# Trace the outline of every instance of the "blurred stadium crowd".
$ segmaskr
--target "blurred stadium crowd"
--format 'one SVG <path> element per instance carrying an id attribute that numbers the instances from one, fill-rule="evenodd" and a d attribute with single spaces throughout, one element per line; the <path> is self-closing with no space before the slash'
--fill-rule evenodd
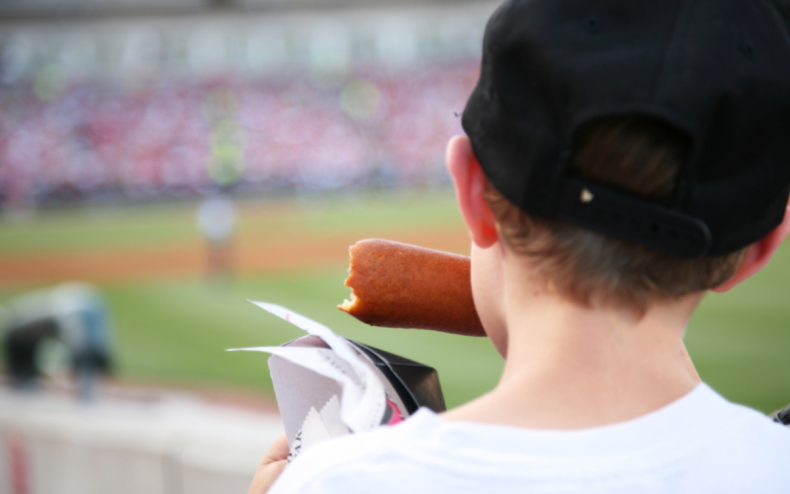
<path id="1" fill-rule="evenodd" d="M 375 183 L 393 184 L 429 182 L 442 178 L 443 141 L 462 130 L 456 112 L 461 111 L 475 73 L 469 64 L 427 68 L 384 79 L 373 73 L 355 78 L 339 89 L 327 89 L 299 80 L 278 84 L 236 84 L 227 82 L 167 83 L 136 93 L 85 82 L 50 100 L 39 99 L 35 90 L 1 89 L 3 110 L 0 114 L 0 180 L 4 202 L 63 200 L 91 195 L 122 194 L 133 196 L 198 193 L 214 186 L 237 183 L 265 188 L 327 188 Z"/>
<path id="2" fill-rule="evenodd" d="M 479 35 L 478 16 L 462 11 L 440 23 L 427 16 L 404 32 L 386 12 L 362 18 L 342 14 L 327 22 L 296 15 L 283 22 L 299 29 L 284 29 L 273 16 L 263 16 L 261 25 L 233 18 L 214 23 L 214 32 L 196 28 L 194 19 L 170 29 L 123 24 L 119 29 L 93 27 L 75 37 L 79 23 L 57 36 L 38 34 L 47 26 L 37 25 L 26 31 L 0 26 L 0 198 L 6 207 L 85 200 L 194 195 L 233 185 L 237 190 L 274 191 L 322 190 L 349 187 L 429 184 L 444 181 L 443 154 L 447 139 L 460 131 L 460 113 L 477 77 Z M 173 55 L 173 33 L 183 34 L 180 55 Z M 106 57 L 106 46 L 114 47 L 117 56 Z"/>

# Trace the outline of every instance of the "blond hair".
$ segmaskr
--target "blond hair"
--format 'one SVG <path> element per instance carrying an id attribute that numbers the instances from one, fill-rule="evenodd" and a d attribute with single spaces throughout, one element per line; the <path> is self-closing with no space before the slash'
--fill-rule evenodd
<path id="1" fill-rule="evenodd" d="M 601 303 L 627 307 L 643 313 L 653 301 L 679 298 L 688 294 L 714 288 L 733 276 L 747 249 L 721 256 L 695 259 L 682 259 L 635 243 L 592 231 L 561 220 L 529 215 L 508 201 L 489 183 L 486 189 L 486 199 L 496 217 L 501 237 L 511 249 L 532 259 L 540 276 L 554 290 L 562 296 L 585 306 Z M 690 149 L 690 142 L 684 134 L 658 120 L 640 116 L 602 117 L 584 125 L 577 134 L 572 169 L 575 174 L 623 190 L 666 203 L 671 199 L 679 170 Z"/>

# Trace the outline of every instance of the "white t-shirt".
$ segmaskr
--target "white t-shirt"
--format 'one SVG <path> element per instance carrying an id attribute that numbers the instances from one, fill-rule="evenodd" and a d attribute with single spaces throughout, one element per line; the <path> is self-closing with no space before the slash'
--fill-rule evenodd
<path id="1" fill-rule="evenodd" d="M 790 429 L 774 423 L 756 411 L 728 402 L 705 384 L 700 384 L 684 397 L 656 411 L 630 421 L 601 427 L 571 431 L 524 429 L 475 423 L 447 421 L 423 408 L 402 424 L 368 433 L 348 436 L 314 446 L 288 466 L 269 493 L 391 493 L 395 494 L 440 493 L 583 493 L 587 494 L 706 493 L 790 493 Z"/>

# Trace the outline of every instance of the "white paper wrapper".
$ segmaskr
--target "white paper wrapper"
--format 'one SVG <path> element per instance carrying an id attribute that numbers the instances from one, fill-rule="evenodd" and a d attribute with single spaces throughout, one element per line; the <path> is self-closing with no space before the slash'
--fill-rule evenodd
<path id="1" fill-rule="evenodd" d="M 366 360 L 344 339 L 325 326 L 278 305 L 253 301 L 254 304 L 306 331 L 310 336 L 291 342 L 285 346 L 271 346 L 233 349 L 229 351 L 253 351 L 271 353 L 270 366 L 277 396 L 293 455 L 312 445 L 349 432 L 359 433 L 371 430 L 379 426 L 391 407 L 397 407 L 399 415 L 404 408 L 397 397 L 390 400 L 382 378 Z"/>

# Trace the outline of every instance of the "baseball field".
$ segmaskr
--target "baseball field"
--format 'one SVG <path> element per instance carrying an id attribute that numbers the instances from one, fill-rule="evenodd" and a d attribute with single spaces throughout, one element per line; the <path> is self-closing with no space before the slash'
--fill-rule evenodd
<path id="1" fill-rule="evenodd" d="M 195 203 L 68 208 L 5 221 L 0 228 L 0 302 L 33 288 L 70 280 L 84 280 L 98 285 L 107 297 L 115 327 L 118 381 L 157 385 L 235 391 L 271 398 L 271 387 L 264 354 L 226 353 L 225 348 L 279 344 L 299 336 L 301 331 L 251 305 L 247 299 L 275 302 L 322 322 L 343 335 L 438 368 L 449 407 L 470 400 L 494 386 L 503 363 L 488 341 L 427 332 L 368 327 L 335 308 L 350 292 L 344 285 L 349 245 L 362 238 L 385 238 L 468 254 L 468 240 L 449 189 L 434 189 L 408 192 L 386 192 L 276 200 L 244 200 L 239 203 L 240 222 L 234 239 L 235 273 L 230 283 L 208 284 L 205 274 L 205 248 L 195 229 Z M 686 344 L 703 378 L 726 397 L 768 412 L 790 403 L 790 244 L 785 243 L 768 269 L 728 294 L 708 296 L 689 327 Z"/>

